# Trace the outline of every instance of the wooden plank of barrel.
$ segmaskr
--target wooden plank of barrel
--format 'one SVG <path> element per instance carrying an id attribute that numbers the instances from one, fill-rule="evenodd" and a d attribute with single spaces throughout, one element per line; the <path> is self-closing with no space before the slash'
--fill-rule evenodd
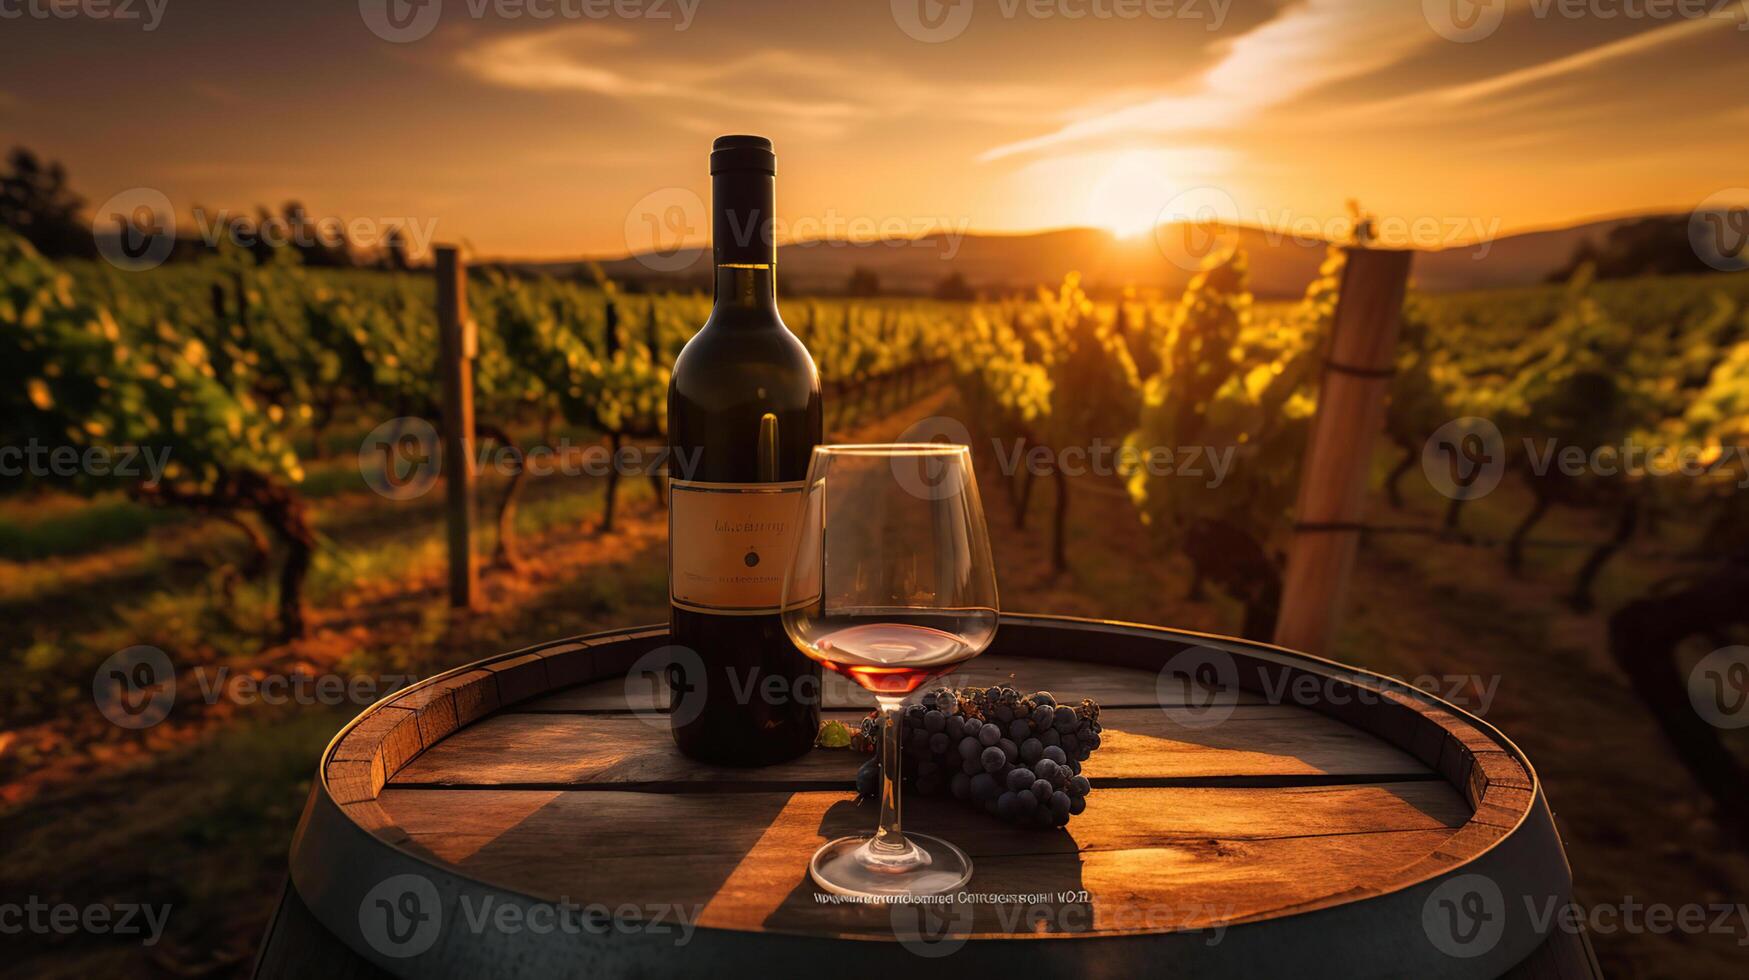
<path id="1" fill-rule="evenodd" d="M 603 633 L 503 655 L 440 675 L 372 706 L 328 746 L 291 850 L 291 885 L 259 956 L 257 976 L 410 976 L 714 974 L 733 961 L 782 975 L 828 970 L 933 972 L 1000 969 L 1121 975 L 1376 977 L 1596 977 L 1584 936 L 1563 931 L 1571 875 L 1535 770 L 1503 734 L 1452 706 L 1386 678 L 1266 645 L 1147 626 L 1006 614 L 993 647 L 947 683 L 1002 683 L 1102 702 L 1105 740 L 1084 768 L 1094 788 L 1086 811 L 1057 831 L 1017 830 L 952 800 L 906 797 L 904 827 L 957 842 L 976 865 L 965 899 L 949 906 L 833 904 L 807 878 L 807 859 L 827 839 L 872 830 L 873 807 L 856 805 L 850 781 L 863 756 L 823 748 L 789 764 L 747 771 L 698 765 L 673 750 L 656 678 L 669 657 L 665 628 Z M 865 691 L 827 683 L 823 712 L 853 722 L 872 704 Z"/>

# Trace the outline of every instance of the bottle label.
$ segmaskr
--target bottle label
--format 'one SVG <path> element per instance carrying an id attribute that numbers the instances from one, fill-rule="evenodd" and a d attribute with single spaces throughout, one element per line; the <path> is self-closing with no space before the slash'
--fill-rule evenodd
<path id="1" fill-rule="evenodd" d="M 756 615 L 780 612 L 782 586 L 796 530 L 805 481 L 733 484 L 669 479 L 669 571 L 671 604 L 690 611 L 727 615 Z M 799 590 L 795 606 L 812 602 L 819 592 L 818 584 Z"/>

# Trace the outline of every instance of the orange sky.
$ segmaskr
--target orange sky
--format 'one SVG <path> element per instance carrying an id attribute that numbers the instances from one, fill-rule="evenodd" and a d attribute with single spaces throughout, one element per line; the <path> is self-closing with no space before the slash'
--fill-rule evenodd
<path id="1" fill-rule="evenodd" d="M 1193 188 L 1217 187 L 1245 221 L 1278 226 L 1335 219 L 1351 196 L 1382 216 L 1420 220 L 1459 240 L 1628 212 L 1688 209 L 1715 192 L 1749 183 L 1749 37 L 1741 4 L 1709 17 L 1643 16 L 1641 0 L 1589 0 L 1576 18 L 1552 0 L 1472 7 L 1469 0 L 1263 3 L 1250 0 L 867 0 L 774 3 L 751 0 L 618 0 L 621 17 L 610 0 L 392 0 L 418 39 L 396 44 L 377 35 L 385 0 L 267 3 L 203 0 L 135 0 L 141 21 L 33 18 L 28 0 L 6 2 L 26 15 L 0 21 L 0 139 L 67 162 L 78 190 L 94 203 L 135 185 L 161 189 L 177 206 L 243 209 L 299 198 L 315 213 L 416 222 L 495 257 L 616 254 L 703 235 L 695 202 L 709 191 L 704 160 L 712 135 L 745 131 L 770 135 L 779 147 L 779 215 L 801 235 L 953 230 L 1018 231 L 1077 224 L 1143 231 Z"/>

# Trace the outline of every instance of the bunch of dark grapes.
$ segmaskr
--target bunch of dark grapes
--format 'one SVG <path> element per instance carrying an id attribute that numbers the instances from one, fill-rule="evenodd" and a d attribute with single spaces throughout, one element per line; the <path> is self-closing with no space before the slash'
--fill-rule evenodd
<path id="1" fill-rule="evenodd" d="M 924 796 L 949 795 L 1017 825 L 1042 828 L 1060 827 L 1085 810 L 1090 784 L 1080 769 L 1101 742 L 1098 704 L 1087 698 L 1075 706 L 1060 705 L 1048 691 L 1025 695 L 1010 687 L 931 690 L 901 712 L 902 775 L 909 789 Z M 856 777 L 859 796 L 869 797 L 879 794 L 880 766 L 878 755 L 864 764 Z M 869 715 L 853 738 L 853 746 L 872 751 L 880 746 L 880 719 L 878 713 Z"/>

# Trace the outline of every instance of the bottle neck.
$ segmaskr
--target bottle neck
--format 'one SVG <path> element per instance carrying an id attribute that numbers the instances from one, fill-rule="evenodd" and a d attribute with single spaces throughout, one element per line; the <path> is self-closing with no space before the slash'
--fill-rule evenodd
<path id="1" fill-rule="evenodd" d="M 717 267 L 740 265 L 770 265 L 775 263 L 774 213 L 775 209 L 775 181 L 771 173 L 748 170 L 731 170 L 714 173 L 712 177 L 712 240 L 713 260 Z"/>
<path id="2" fill-rule="evenodd" d="M 775 287 L 775 266 L 767 264 L 718 264 L 715 271 L 714 304 L 717 310 L 776 311 Z"/>
<path id="3" fill-rule="evenodd" d="M 768 167 L 717 168 L 713 159 L 712 190 L 712 247 L 715 270 L 715 305 L 717 312 L 758 313 L 750 322 L 775 320 L 775 246 L 773 220 L 775 205 L 775 179 Z M 747 317 L 732 316 L 728 319 L 749 322 Z"/>

